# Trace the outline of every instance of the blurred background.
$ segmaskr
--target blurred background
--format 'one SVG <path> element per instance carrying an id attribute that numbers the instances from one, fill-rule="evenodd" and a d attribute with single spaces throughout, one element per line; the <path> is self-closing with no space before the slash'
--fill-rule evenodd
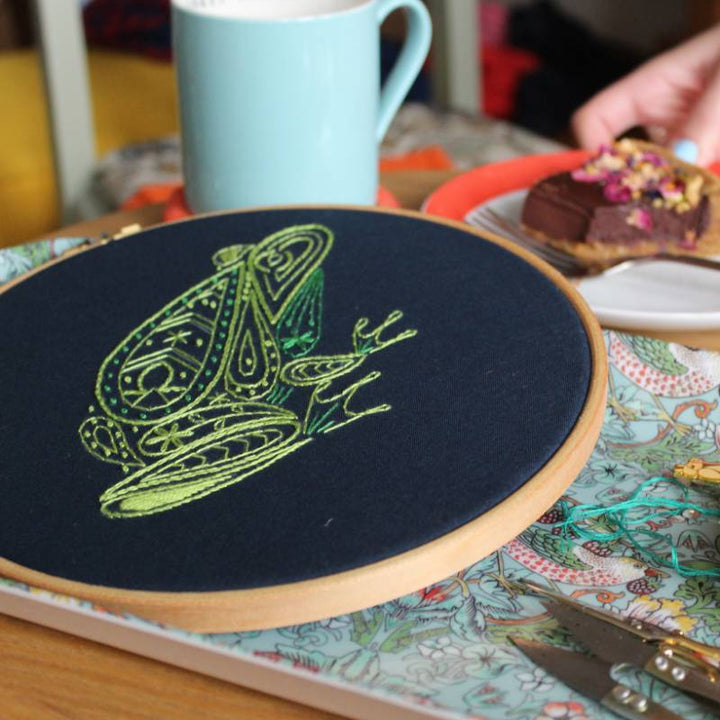
<path id="1" fill-rule="evenodd" d="M 0 247 L 31 239 L 69 222 L 144 203 L 164 202 L 182 180 L 169 22 L 169 0 L 0 0 L 0 230 Z M 383 143 L 381 170 L 458 170 L 523 154 L 552 151 L 573 143 L 568 124 L 573 111 L 599 89 L 628 72 L 645 59 L 720 21 L 720 0 L 427 0 L 436 31 L 431 57 Z M 404 17 L 398 13 L 391 15 L 383 28 L 381 65 L 385 75 L 398 55 L 404 33 Z"/>

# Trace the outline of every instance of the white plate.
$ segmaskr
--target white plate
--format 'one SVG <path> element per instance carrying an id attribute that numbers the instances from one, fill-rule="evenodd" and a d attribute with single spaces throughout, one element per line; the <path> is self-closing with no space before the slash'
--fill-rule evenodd
<path id="1" fill-rule="evenodd" d="M 579 284 L 579 289 L 601 322 L 606 325 L 627 329 L 672 330 L 707 330 L 720 328 L 720 272 L 703 268 L 662 261 L 640 265 L 620 273 L 583 279 Z M 466 216 L 465 221 L 472 225 L 470 217 L 480 207 L 488 207 L 500 214 L 519 221 L 527 189 L 497 196 L 471 210 Z"/>

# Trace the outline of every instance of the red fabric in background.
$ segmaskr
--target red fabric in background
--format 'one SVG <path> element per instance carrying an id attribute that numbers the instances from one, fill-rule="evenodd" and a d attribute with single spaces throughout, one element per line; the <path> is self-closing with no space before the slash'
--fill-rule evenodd
<path id="1" fill-rule="evenodd" d="M 508 44 L 509 10 L 503 3 L 486 0 L 479 4 L 478 12 L 480 45 L 479 59 L 482 81 L 483 112 L 490 116 L 509 120 L 514 115 L 516 90 L 523 76 L 539 67 L 540 59 L 531 52 L 516 48 Z"/>
<path id="2" fill-rule="evenodd" d="M 171 56 L 170 21 L 170 0 L 93 0 L 83 8 L 83 18 L 86 37 L 90 45 L 136 52 L 158 59 L 170 60 Z"/>
<path id="3" fill-rule="evenodd" d="M 484 0 L 478 4 L 479 31 L 478 35 L 481 39 L 481 44 L 483 47 L 492 46 L 497 46 L 505 44 L 507 36 L 509 17 L 509 11 L 507 6 L 502 3 Z"/>
<path id="4" fill-rule="evenodd" d="M 538 68 L 540 64 L 539 58 L 533 53 L 506 45 L 483 47 L 481 53 L 483 104 L 483 109 L 486 114 L 494 117 L 506 119 L 513 117 L 515 106 L 515 100 L 518 84 L 524 75 Z"/>

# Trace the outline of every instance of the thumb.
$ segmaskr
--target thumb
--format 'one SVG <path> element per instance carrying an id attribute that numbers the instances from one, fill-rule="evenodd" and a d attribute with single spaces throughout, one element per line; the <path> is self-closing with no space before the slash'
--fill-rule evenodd
<path id="1" fill-rule="evenodd" d="M 720 159 L 720 68 L 718 68 L 711 77 L 703 93 L 689 111 L 684 121 L 675 128 L 671 139 L 682 146 L 682 141 L 690 141 L 695 143 L 697 147 L 697 164 L 706 165 Z"/>

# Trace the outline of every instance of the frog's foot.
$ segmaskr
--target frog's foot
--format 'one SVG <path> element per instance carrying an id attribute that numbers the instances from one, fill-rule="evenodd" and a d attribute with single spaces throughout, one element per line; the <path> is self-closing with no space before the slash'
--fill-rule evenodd
<path id="1" fill-rule="evenodd" d="M 368 415 L 389 411 L 392 406 L 385 404 L 359 411 L 351 409 L 349 405 L 355 394 L 361 387 L 374 381 L 382 374 L 378 371 L 373 371 L 367 375 L 338 393 L 328 395 L 327 392 L 332 384 L 331 380 L 323 382 L 317 385 L 311 397 L 304 423 L 303 430 L 304 434 L 311 435 L 332 431 Z"/>
<path id="2" fill-rule="evenodd" d="M 417 334 L 417 330 L 413 329 L 406 330 L 391 338 L 381 338 L 381 334 L 389 327 L 398 321 L 403 317 L 403 313 L 399 310 L 394 310 L 387 317 L 378 327 L 370 331 L 365 331 L 370 321 L 365 317 L 359 319 L 356 323 L 353 332 L 353 346 L 356 353 L 360 355 L 367 355 L 375 352 L 393 344 L 412 337 Z"/>

